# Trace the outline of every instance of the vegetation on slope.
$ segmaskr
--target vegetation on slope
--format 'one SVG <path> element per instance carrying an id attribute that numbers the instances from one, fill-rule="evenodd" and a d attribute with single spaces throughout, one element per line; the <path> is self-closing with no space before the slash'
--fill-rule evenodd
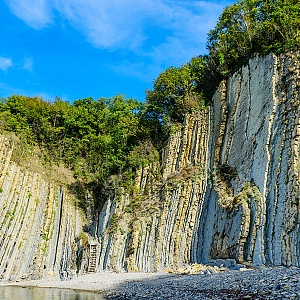
<path id="1" fill-rule="evenodd" d="M 146 120 L 141 121 L 144 105 L 132 99 L 125 99 L 121 95 L 110 99 L 101 98 L 96 101 L 91 98 L 77 100 L 72 104 L 56 99 L 54 103 L 45 102 L 40 98 L 14 95 L 6 99 L 2 99 L 0 106 L 0 122 L 2 131 L 13 131 L 23 140 L 28 147 L 38 145 L 43 151 L 45 161 L 53 164 L 62 162 L 73 171 L 74 175 L 86 190 L 94 191 L 95 199 L 100 202 L 123 181 L 124 185 L 133 178 L 135 169 L 144 164 L 149 163 L 157 157 L 156 152 L 150 141 L 150 135 Z M 134 152 L 134 159 L 131 157 Z"/>
<path id="2" fill-rule="evenodd" d="M 272 52 L 278 54 L 294 50 L 300 48 L 300 2 L 296 0 L 239 0 L 238 2 L 224 9 L 214 29 L 209 32 L 207 42 L 208 55 L 197 57 L 179 68 L 171 67 L 160 74 L 154 83 L 153 90 L 147 92 L 148 110 L 154 117 L 161 120 L 166 124 L 174 122 L 182 122 L 184 114 L 200 107 L 204 104 L 209 104 L 212 96 L 221 80 L 228 76 L 248 62 L 250 58 L 256 55 L 265 55 Z"/>
<path id="3" fill-rule="evenodd" d="M 264 55 L 272 52 L 277 54 L 293 50 L 298 49 L 300 45 L 300 2 L 297 0 L 239 0 L 236 4 L 226 7 L 219 18 L 215 28 L 209 32 L 208 37 L 207 47 L 209 51 L 209 58 L 210 68 L 216 74 L 226 75 L 239 68 L 255 55 Z"/>
<path id="4" fill-rule="evenodd" d="M 161 73 L 154 83 L 153 90 L 148 90 L 146 95 L 147 105 L 147 116 L 151 117 L 152 119 L 160 121 L 165 125 L 174 122 L 178 122 L 182 123 L 185 115 L 186 114 L 198 109 L 200 109 L 204 106 L 202 93 L 203 87 L 204 73 L 206 66 L 206 62 L 204 57 L 196 57 L 186 64 L 183 64 L 180 68 L 172 67 L 167 68 L 164 72 Z"/>
<path id="5" fill-rule="evenodd" d="M 152 90 L 147 91 L 145 103 L 140 103 L 132 99 L 125 99 L 121 95 L 109 99 L 101 98 L 97 100 L 90 98 L 77 100 L 72 104 L 57 99 L 51 104 L 37 97 L 12 96 L 0 102 L 0 130 L 15 132 L 28 145 L 38 145 L 44 151 L 44 159 L 51 163 L 63 163 L 70 168 L 84 189 L 92 192 L 97 205 L 116 193 L 119 186 L 129 187 L 133 185 L 135 170 L 159 159 L 158 151 L 174 127 L 183 122 L 185 114 L 205 108 L 221 79 L 229 75 L 243 65 L 254 55 L 262 55 L 272 52 L 277 54 L 300 48 L 300 2 L 296 0 L 241 0 L 224 9 L 214 29 L 209 32 L 207 46 L 210 54 L 194 58 L 180 67 L 171 67 L 162 72 L 154 82 Z"/>

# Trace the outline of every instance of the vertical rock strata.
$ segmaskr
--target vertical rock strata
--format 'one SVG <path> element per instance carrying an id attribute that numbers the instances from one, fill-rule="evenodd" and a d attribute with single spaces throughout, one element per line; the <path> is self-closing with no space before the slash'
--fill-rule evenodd
<path id="1" fill-rule="evenodd" d="M 240 261 L 247 261 L 256 265 L 266 264 L 285 265 L 299 265 L 299 109 L 299 70 L 300 66 L 297 54 L 292 53 L 278 57 L 271 55 L 264 58 L 257 57 L 230 78 L 227 83 L 223 83 L 215 95 L 211 116 L 209 150 L 210 156 L 208 170 L 211 175 L 205 197 L 198 235 L 197 259 L 203 261 L 219 258 L 234 258 Z"/>
<path id="2" fill-rule="evenodd" d="M 151 165 L 140 171 L 130 193 L 125 191 L 115 198 L 107 199 L 100 213 L 93 218 L 89 236 L 83 232 L 83 216 L 73 204 L 72 196 L 62 186 L 38 172 L 29 171 L 11 160 L 14 144 L 11 139 L 0 136 L 0 275 L 2 279 L 36 278 L 53 275 L 66 280 L 79 273 L 107 270 L 154 271 L 177 267 L 192 262 L 206 262 L 216 259 L 232 258 L 240 262 L 248 262 L 256 265 L 269 264 L 273 265 L 300 266 L 299 205 L 300 199 L 299 186 L 300 158 L 299 147 L 300 134 L 299 113 L 300 66 L 297 52 L 279 56 L 256 57 L 219 87 L 213 98 L 213 104 L 210 110 L 188 115 L 181 129 L 172 135 L 163 151 L 161 164 Z"/>
<path id="3" fill-rule="evenodd" d="M 132 196 L 124 195 L 117 201 L 108 201 L 99 216 L 98 232 L 97 237 L 99 241 L 99 269 L 124 269 L 132 271 L 149 271 L 178 266 L 190 262 L 207 262 L 212 259 L 232 258 L 240 262 L 248 262 L 257 265 L 267 264 L 282 265 L 299 265 L 299 129 L 299 61 L 296 53 L 292 53 L 278 57 L 271 55 L 264 57 L 256 57 L 226 82 L 222 82 L 213 99 L 213 105 L 209 113 L 203 112 L 197 119 L 195 115 L 188 116 L 181 132 L 177 132 L 171 137 L 163 155 L 161 178 L 155 179 L 153 174 L 155 167 L 142 170 L 137 185 L 142 192 L 147 190 L 147 197 L 139 198 L 143 212 L 135 213 Z M 111 231 L 110 215 L 118 225 Z"/>
<path id="4" fill-rule="evenodd" d="M 0 198 L 0 275 L 2 279 L 16 280 L 22 278 L 30 278 L 34 279 L 50 275 L 54 275 L 62 279 L 68 279 L 76 273 L 76 250 L 75 239 L 82 227 L 81 217 L 76 209 L 69 201 L 70 196 L 66 193 L 64 189 L 44 178 L 41 174 L 31 172 L 20 167 L 11 160 L 14 144 L 11 139 L 0 136 L 0 185 L 1 189 Z"/>
<path id="5" fill-rule="evenodd" d="M 199 114 L 193 114 L 186 117 L 182 130 L 175 133 L 169 141 L 163 153 L 162 171 L 160 177 L 157 170 L 157 166 L 151 166 L 141 171 L 136 183 L 136 189 L 138 193 L 133 196 L 124 195 L 116 201 L 108 201 L 99 215 L 97 237 L 99 241 L 99 270 L 106 269 L 136 271 L 151 271 L 162 270 L 168 267 L 176 267 L 190 262 L 196 224 L 195 220 L 199 217 L 201 210 L 206 181 L 206 166 L 208 131 L 208 113 L 204 111 Z M 113 227 L 112 219 L 118 224 Z M 136 200 L 139 204 L 135 205 Z"/>

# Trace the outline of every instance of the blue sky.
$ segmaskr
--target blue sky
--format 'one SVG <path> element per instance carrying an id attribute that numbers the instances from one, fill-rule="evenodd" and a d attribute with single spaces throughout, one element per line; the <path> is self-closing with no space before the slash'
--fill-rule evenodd
<path id="1" fill-rule="evenodd" d="M 7 97 L 13 94 L 32 96 L 38 95 L 47 100 L 53 101 L 57 97 L 70 101 L 91 96 L 96 99 L 102 97 L 111 97 L 120 93 L 143 101 L 145 97 L 145 90 L 151 89 L 153 81 L 165 69 L 170 66 L 179 66 L 197 55 L 206 53 L 205 47 L 207 32 L 214 27 L 215 23 L 224 7 L 237 1 L 156 0 L 0 0 L 0 97 Z"/>

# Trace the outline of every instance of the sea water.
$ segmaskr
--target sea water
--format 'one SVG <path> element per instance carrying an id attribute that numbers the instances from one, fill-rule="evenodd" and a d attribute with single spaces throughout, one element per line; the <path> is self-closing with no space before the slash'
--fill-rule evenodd
<path id="1" fill-rule="evenodd" d="M 0 287 L 0 299 L 3 300 L 102 300 L 106 298 L 101 295 L 96 293 L 91 292 L 77 291 L 65 289 L 49 288 L 26 287 L 12 286 L 7 286 L 3 287 Z"/>

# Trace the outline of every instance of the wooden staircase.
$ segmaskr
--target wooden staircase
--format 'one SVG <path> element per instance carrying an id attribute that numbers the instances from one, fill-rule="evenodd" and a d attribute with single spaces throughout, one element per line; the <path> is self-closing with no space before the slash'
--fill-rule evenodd
<path id="1" fill-rule="evenodd" d="M 97 245 L 95 244 L 90 244 L 89 255 L 88 274 L 89 273 L 94 273 L 96 272 L 97 256 Z"/>

